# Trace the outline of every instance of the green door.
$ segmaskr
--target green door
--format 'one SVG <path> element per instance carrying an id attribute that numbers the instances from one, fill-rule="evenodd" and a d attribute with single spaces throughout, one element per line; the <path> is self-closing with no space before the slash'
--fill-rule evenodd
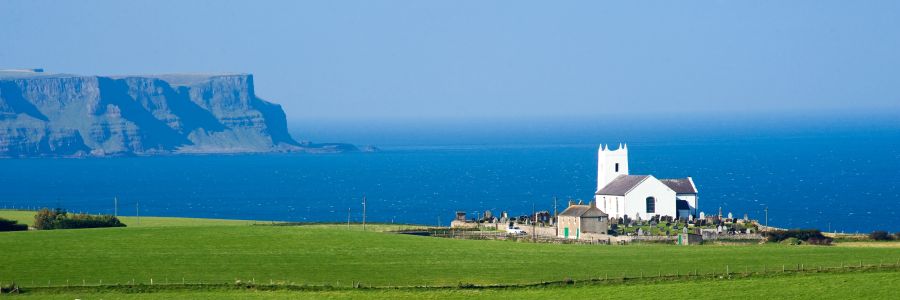
<path id="1" fill-rule="evenodd" d="M 569 234 L 569 229 L 570 228 L 566 227 L 564 229 L 564 237 L 567 238 L 568 238 Z"/>

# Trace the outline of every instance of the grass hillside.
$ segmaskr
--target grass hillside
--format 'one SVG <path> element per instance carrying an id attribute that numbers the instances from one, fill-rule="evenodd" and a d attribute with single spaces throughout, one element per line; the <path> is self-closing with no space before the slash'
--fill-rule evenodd
<path id="1" fill-rule="evenodd" d="M 15 232 L 2 233 L 0 249 L 4 249 L 5 263 L 0 265 L 0 281 L 41 284 L 84 281 L 91 282 L 123 283 L 133 279 L 139 282 L 172 281 L 232 282 L 236 279 L 265 281 L 276 280 L 315 285 L 328 284 L 336 285 L 359 281 L 369 285 L 389 286 L 519 283 L 612 276 L 666 273 L 724 272 L 727 266 L 731 271 L 794 268 L 800 263 L 807 267 L 865 263 L 894 262 L 900 259 L 900 249 L 892 248 L 790 246 L 772 245 L 676 247 L 667 245 L 598 246 L 517 243 L 505 241 L 457 240 L 342 229 L 338 226 L 222 226 L 109 228 Z"/>
<path id="2" fill-rule="evenodd" d="M 533 283 L 570 279 L 581 280 L 594 278 L 667 274 L 779 271 L 785 269 L 859 265 L 896 264 L 900 259 L 900 248 L 887 244 L 877 247 L 858 245 L 847 247 L 766 245 L 705 246 L 639 245 L 617 246 L 538 244 L 503 241 L 460 240 L 404 235 L 379 232 L 405 227 L 401 225 L 370 225 L 365 232 L 356 224 L 349 229 L 341 224 L 292 226 L 256 225 L 249 221 L 141 217 L 141 225 L 135 224 L 136 219 L 125 217 L 128 227 L 63 230 L 0 232 L 0 247 L 4 255 L 4 263 L 0 265 L 0 283 L 16 282 L 23 287 L 99 284 L 156 283 L 233 283 L 237 280 L 348 288 L 356 281 L 370 287 L 446 286 Z M 889 286 L 896 286 L 900 272 L 883 271 L 876 273 L 807 274 L 708 282 L 641 283 L 637 286 L 654 285 L 682 293 L 719 291 L 731 296 L 782 292 L 805 296 L 808 289 L 832 295 L 842 287 L 871 287 L 870 293 L 894 290 Z M 628 284 L 611 286 L 491 290 L 444 289 L 353 291 L 304 291 L 304 297 L 464 298 L 476 295 L 535 298 L 548 298 L 559 292 L 568 297 L 585 297 L 593 294 L 663 296 L 668 294 L 661 290 L 646 290 Z M 152 294 L 116 294 L 122 291 L 105 292 L 109 298 L 175 297 L 196 298 L 244 298 L 252 296 L 291 298 L 296 295 L 289 291 L 259 292 L 212 289 L 208 291 L 158 291 Z M 0 211 L 0 217 L 28 221 L 30 212 Z M 73 297 L 72 293 L 54 294 L 44 291 L 44 296 Z M 774 284 L 779 288 L 769 289 L 767 284 Z"/>

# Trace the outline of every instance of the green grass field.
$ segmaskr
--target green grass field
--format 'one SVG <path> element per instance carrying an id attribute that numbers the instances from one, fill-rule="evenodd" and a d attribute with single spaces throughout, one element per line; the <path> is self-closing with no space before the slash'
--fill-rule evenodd
<path id="1" fill-rule="evenodd" d="M 139 283 L 179 283 L 183 280 L 193 283 L 232 283 L 236 280 L 348 287 L 354 280 L 369 286 L 456 286 L 462 283 L 486 285 L 528 283 L 577 279 L 665 274 L 705 273 L 779 271 L 783 269 L 829 267 L 863 264 L 896 264 L 900 259 L 900 247 L 867 247 L 863 245 L 844 247 L 765 245 L 710 246 L 635 245 L 617 246 L 538 244 L 504 241 L 455 240 L 377 232 L 402 227 L 395 225 L 370 226 L 364 233 L 358 225 L 348 230 L 345 225 L 282 226 L 254 225 L 252 221 L 239 221 L 144 217 L 141 226 L 133 226 L 130 218 L 122 218 L 129 227 L 113 228 L 15 232 L 0 232 L 0 247 L 4 255 L 4 263 L 0 265 L 0 283 L 14 281 L 25 287 L 70 284 L 122 284 L 134 280 Z M 637 288 L 632 285 L 558 288 L 501 290 L 416 290 L 304 292 L 304 297 L 413 297 L 467 297 L 471 293 L 501 293 L 505 296 L 546 297 L 560 288 L 573 297 L 595 293 L 624 293 Z M 791 275 L 785 277 L 740 279 L 736 281 L 708 282 L 712 286 L 735 286 L 726 292 L 742 296 L 768 283 L 789 287 L 788 294 L 808 289 L 801 281 L 817 282 L 831 280 L 827 289 L 858 281 L 873 287 L 883 284 L 896 285 L 899 272 L 855 274 Z M 174 293 L 189 298 L 241 298 L 252 295 L 292 298 L 290 291 L 243 293 L 232 291 L 167 291 L 160 294 L 127 294 L 135 298 L 159 296 L 169 298 L 165 293 Z M 644 284 L 651 287 L 671 285 L 673 289 L 687 291 L 707 289 L 699 282 Z M 27 217 L 23 212 L 0 211 L 0 217 L 16 219 Z M 646 296 L 662 295 L 648 289 Z M 125 298 L 123 293 L 109 298 Z"/>
<path id="2" fill-rule="evenodd" d="M 152 217 L 136 217 L 122 216 L 118 218 L 129 227 L 133 228 L 138 227 L 171 227 L 194 226 L 209 226 L 232 225 L 249 225 L 257 223 L 253 221 L 239 220 L 214 219 L 186 218 Z M 35 211 L 9 210 L 0 210 L 0 218 L 15 220 L 22 224 L 32 225 L 34 221 Z"/>
<path id="3" fill-rule="evenodd" d="M 10 299 L 224 299 L 432 299 L 472 299 L 477 296 L 486 299 L 593 299 L 599 298 L 642 299 L 742 299 L 751 296 L 767 299 L 896 299 L 896 287 L 900 285 L 900 272 L 872 272 L 866 273 L 803 275 L 768 278 L 756 278 L 729 280 L 706 280 L 683 282 L 672 282 L 626 285 L 599 285 L 535 288 L 475 289 L 450 289 L 376 290 L 304 291 L 211 290 L 199 291 L 165 291 L 146 293 L 64 291 L 60 293 L 39 292 L 15 296 Z"/>

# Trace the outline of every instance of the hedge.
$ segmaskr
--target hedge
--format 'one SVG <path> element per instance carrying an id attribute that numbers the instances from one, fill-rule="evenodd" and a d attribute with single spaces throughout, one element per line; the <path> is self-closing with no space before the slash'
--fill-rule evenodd
<path id="1" fill-rule="evenodd" d="M 109 215 L 68 214 L 65 210 L 59 208 L 51 210 L 47 208 L 43 208 L 35 215 L 34 228 L 41 230 L 64 229 L 87 228 L 110 227 L 126 227 L 117 217 Z"/>

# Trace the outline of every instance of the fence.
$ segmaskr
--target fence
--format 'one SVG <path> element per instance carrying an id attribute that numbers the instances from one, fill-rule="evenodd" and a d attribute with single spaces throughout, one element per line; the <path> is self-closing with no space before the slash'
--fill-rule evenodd
<path id="1" fill-rule="evenodd" d="M 709 272 L 701 272 L 697 269 L 664 273 L 660 270 L 651 271 L 637 270 L 620 273 L 603 273 L 591 278 L 551 280 L 530 283 L 477 285 L 473 284 L 445 285 L 369 286 L 360 281 L 353 280 L 314 284 L 298 283 L 284 279 L 280 280 L 273 279 L 258 281 L 254 278 L 247 280 L 234 279 L 218 280 L 188 280 L 184 278 L 170 281 L 166 276 L 163 280 L 151 278 L 139 280 L 133 279 L 122 282 L 76 280 L 49 280 L 45 283 L 33 281 L 27 282 L 11 280 L 0 280 L 0 286 L 3 293 L 26 291 L 30 289 L 93 289 L 114 290 L 118 288 L 131 292 L 155 289 L 180 289 L 239 288 L 243 289 L 252 288 L 264 290 L 314 290 L 359 289 L 449 288 L 493 288 L 532 287 L 554 285 L 597 284 L 611 284 L 627 282 L 654 281 L 686 281 L 702 279 L 735 279 L 759 276 L 771 276 L 806 273 L 849 272 L 886 270 L 893 271 L 900 271 L 900 258 L 887 263 L 883 260 L 876 264 L 866 264 L 861 261 L 850 263 L 842 263 L 838 266 L 832 266 L 796 264 L 784 264 L 774 268 L 768 265 L 759 266 L 752 271 L 747 265 L 742 268 L 725 265 Z"/>

